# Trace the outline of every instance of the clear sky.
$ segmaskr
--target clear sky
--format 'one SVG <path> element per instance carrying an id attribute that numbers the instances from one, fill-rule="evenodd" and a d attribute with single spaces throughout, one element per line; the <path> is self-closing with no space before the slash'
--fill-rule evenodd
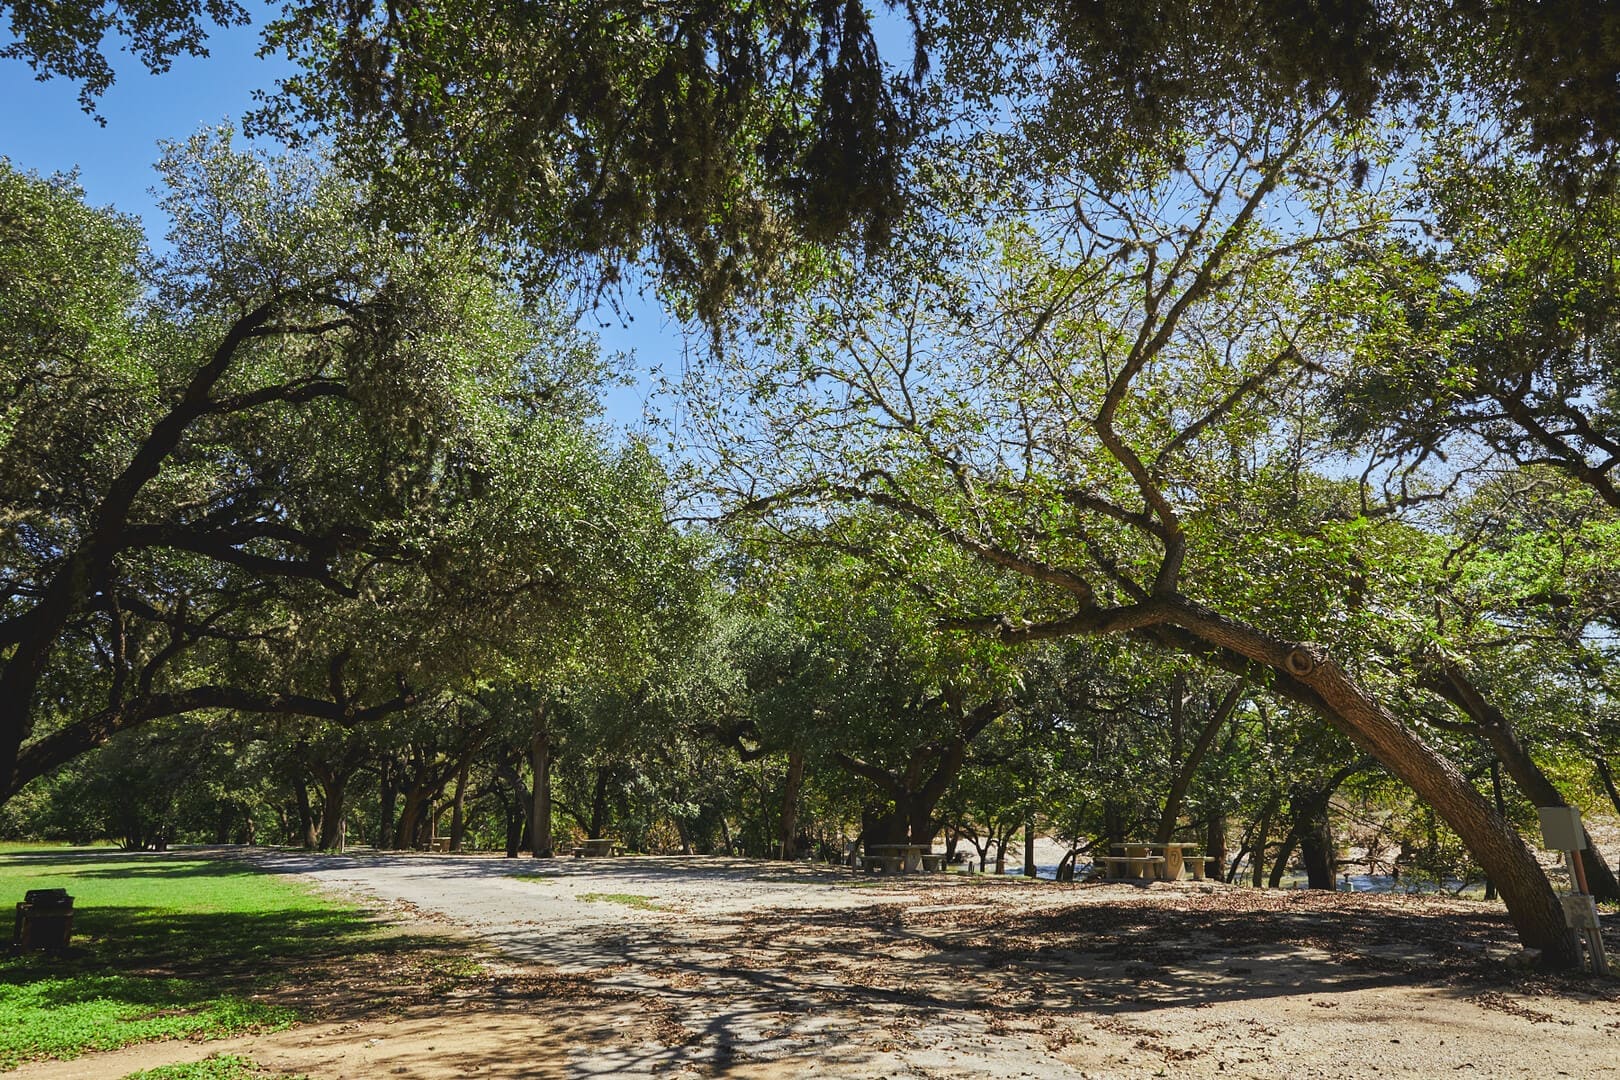
<path id="1" fill-rule="evenodd" d="M 98 105 L 107 125 L 101 126 L 77 104 L 78 85 L 61 79 L 39 82 L 23 61 L 0 61 L 0 154 L 22 169 L 48 174 L 78 169 L 81 183 L 93 205 L 110 205 L 141 218 L 151 241 L 160 245 L 166 225 L 149 190 L 156 182 L 155 163 L 160 140 L 185 138 L 203 126 L 239 121 L 254 105 L 253 90 L 272 88 L 277 77 L 290 69 L 283 59 L 258 59 L 259 27 L 277 9 L 247 2 L 256 25 L 210 32 L 207 58 L 178 57 L 166 75 L 150 76 L 135 58 L 120 52 L 112 61 L 118 79 Z M 648 373 L 655 365 L 678 371 L 682 339 L 678 326 L 666 319 L 656 305 L 630 297 L 628 307 L 635 320 L 627 327 L 606 309 L 594 320 L 605 348 L 634 351 L 643 376 L 637 386 L 611 392 L 606 403 L 609 418 L 620 425 L 638 424 L 650 383 Z"/>

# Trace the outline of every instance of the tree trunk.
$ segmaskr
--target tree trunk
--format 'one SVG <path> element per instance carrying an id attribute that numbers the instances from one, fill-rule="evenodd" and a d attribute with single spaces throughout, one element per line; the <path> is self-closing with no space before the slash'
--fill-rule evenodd
<path id="1" fill-rule="evenodd" d="M 1606 757 L 1600 748 L 1594 747 L 1592 754 L 1592 759 L 1613 807 L 1618 815 L 1620 813 L 1620 789 L 1617 789 L 1616 782 Z"/>
<path id="2" fill-rule="evenodd" d="M 1212 711 L 1187 757 L 1181 762 L 1173 779 L 1154 837 L 1155 843 L 1166 844 L 1172 841 L 1183 801 L 1199 766 L 1206 757 L 1220 730 L 1240 700 L 1246 683 L 1239 681 L 1231 687 Z"/>
<path id="3" fill-rule="evenodd" d="M 337 848 L 345 813 L 346 789 L 349 773 L 332 773 L 322 783 L 323 807 L 319 843 L 320 850 L 333 850 Z"/>
<path id="4" fill-rule="evenodd" d="M 1536 806 L 1568 806 L 1567 802 L 1552 782 L 1529 755 L 1512 730 L 1499 730 L 1492 727 L 1482 727 L 1483 732 L 1509 775 L 1524 794 Z M 1613 902 L 1620 901 L 1620 882 L 1583 825 L 1587 846 L 1580 854 L 1590 890 L 1598 900 Z"/>
<path id="5" fill-rule="evenodd" d="M 1300 849 L 1307 876 L 1307 887 L 1311 889 L 1334 891 L 1337 885 L 1334 861 L 1335 851 L 1328 811 L 1329 807 L 1328 800 L 1324 799 L 1313 808 L 1310 815 L 1303 823 L 1299 838 Z"/>
<path id="6" fill-rule="evenodd" d="M 404 802 L 395 831 L 396 849 L 407 850 L 421 846 L 423 839 L 420 834 L 427 822 L 427 792 L 421 787 L 414 786 L 404 795 Z"/>
<path id="7" fill-rule="evenodd" d="M 1457 665 L 1448 663 L 1431 686 L 1473 721 L 1475 727 L 1495 751 L 1497 758 L 1524 795 L 1536 806 L 1568 806 L 1567 801 L 1530 755 L 1508 717 L 1483 694 Z M 1620 902 L 1620 883 L 1587 833 L 1587 846 L 1580 854 L 1590 889 L 1599 900 Z"/>
<path id="8" fill-rule="evenodd" d="M 1251 885 L 1255 888 L 1261 888 L 1268 845 L 1268 839 L 1272 818 L 1276 804 L 1276 798 L 1266 804 L 1256 828 L 1255 837 L 1251 850 Z"/>
<path id="9" fill-rule="evenodd" d="M 779 853 L 782 860 L 791 860 L 795 854 L 795 837 L 797 829 L 798 805 L 804 779 L 805 761 L 803 752 L 796 750 L 789 753 L 787 774 L 783 799 L 779 832 Z"/>
<path id="10" fill-rule="evenodd" d="M 1266 887 L 1273 889 L 1280 888 L 1290 860 L 1299 841 L 1300 822 L 1292 822 L 1288 832 L 1280 843 L 1271 865 L 1271 870 Z"/>
<path id="11" fill-rule="evenodd" d="M 391 754 L 383 757 L 380 769 L 379 827 L 376 845 L 378 850 L 392 850 L 395 846 L 395 835 L 394 828 L 397 791 L 394 759 Z"/>
<path id="12" fill-rule="evenodd" d="M 1024 855 L 1023 876 L 1029 878 L 1037 878 L 1037 870 L 1035 856 L 1035 828 L 1033 818 L 1026 820 L 1024 827 Z"/>
<path id="13" fill-rule="evenodd" d="M 465 834 L 465 797 L 469 768 L 469 763 L 464 761 L 457 772 L 452 805 L 452 815 L 450 847 L 453 852 L 462 852 Z"/>
<path id="14" fill-rule="evenodd" d="M 1270 883 L 1272 888 L 1278 887 L 1287 862 L 1297 844 L 1306 871 L 1308 888 L 1331 891 L 1336 890 L 1335 851 L 1329 817 L 1331 799 L 1343 783 L 1369 763 L 1366 758 L 1339 769 L 1319 784 L 1293 784 L 1289 794 L 1291 827 L 1274 866 Z"/>
<path id="15" fill-rule="evenodd" d="M 312 811 L 307 782 L 301 771 L 294 779 L 293 784 L 295 795 L 301 844 L 307 851 L 316 849 L 319 837 L 317 829 L 317 824 Z"/>
<path id="16" fill-rule="evenodd" d="M 594 783 L 589 826 L 589 834 L 591 838 L 604 838 L 606 828 L 608 803 L 609 768 L 604 765 L 597 768 Z"/>
<path id="17" fill-rule="evenodd" d="M 1225 881 L 1225 871 L 1227 818 L 1224 810 L 1210 810 L 1207 814 L 1205 855 L 1212 860 L 1206 864 L 1209 874 L 1217 881 Z"/>
<path id="18" fill-rule="evenodd" d="M 531 736 L 530 755 L 534 781 L 530 822 L 533 856 L 537 858 L 554 858 L 553 838 L 551 779 L 551 742 L 547 707 L 543 704 L 535 710 L 534 728 Z"/>
<path id="19" fill-rule="evenodd" d="M 1507 814 L 1501 776 L 1501 765 L 1499 759 L 1493 756 L 1490 765 L 1490 770 L 1492 785 L 1493 802 L 1498 814 L 1505 818 Z M 1493 881 L 1488 876 L 1485 880 L 1484 900 L 1493 901 L 1499 899 L 1498 892 Z"/>
<path id="20" fill-rule="evenodd" d="M 1565 923 L 1563 909 L 1546 876 L 1520 836 L 1452 766 L 1419 739 L 1393 713 L 1368 694 L 1334 661 L 1303 645 L 1289 645 L 1177 598 L 1173 618 L 1200 642 L 1219 651 L 1212 657 L 1217 663 L 1239 662 L 1238 657 L 1272 668 L 1274 690 L 1311 707 L 1403 781 L 1442 816 L 1497 885 L 1521 940 L 1527 947 L 1540 950 L 1544 966 L 1565 969 L 1581 961 L 1577 943 Z"/>
<path id="21" fill-rule="evenodd" d="M 1126 829 L 1123 808 L 1117 799 L 1109 798 L 1104 801 L 1103 810 L 1103 830 L 1106 847 L 1110 851 L 1124 844 Z"/>
<path id="22" fill-rule="evenodd" d="M 519 855 L 524 825 L 524 816 L 521 803 L 516 800 L 510 800 L 502 797 L 502 802 L 505 824 L 505 857 L 515 859 Z"/>

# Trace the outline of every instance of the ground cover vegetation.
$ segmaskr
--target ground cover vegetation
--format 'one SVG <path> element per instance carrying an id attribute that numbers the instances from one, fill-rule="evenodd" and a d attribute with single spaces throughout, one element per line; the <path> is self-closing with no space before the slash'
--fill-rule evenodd
<path id="1" fill-rule="evenodd" d="M 633 849 L 840 857 L 848 839 L 932 841 L 1004 867 L 1013 838 L 1044 830 L 1070 842 L 1059 873 L 1125 837 L 1195 838 L 1226 876 L 1277 886 L 1297 854 L 1311 887 L 1331 889 L 1352 863 L 1444 880 L 1487 878 L 1523 941 L 1556 966 L 1576 958 L 1551 884 L 1524 841 L 1536 805 L 1620 806 L 1615 658 L 1614 182 L 1613 17 L 1602 5 L 1159 3 L 1051 14 L 1024 4 L 915 3 L 876 18 L 859 4 L 493 5 L 473 19 L 430 5 L 291 5 L 266 39 L 300 66 L 252 121 L 303 148 L 285 159 L 237 150 L 229 132 L 204 133 L 165 152 L 170 246 L 148 258 L 135 223 L 87 205 L 71 183 L 0 168 L 0 823 L 10 833 L 160 846 L 178 840 L 498 849 L 552 856 L 583 837 L 616 837 Z M 669 459 L 601 424 L 595 402 L 616 369 L 575 327 L 579 300 L 608 299 L 631 270 L 648 275 L 703 339 L 678 387 Z M 104 88 L 99 29 L 123 17 L 153 28 L 146 62 L 192 47 L 234 8 L 104 6 L 83 25 L 14 7 L 12 56 Z M 1620 890 L 1596 846 L 1587 873 L 1606 901 Z"/>
<path id="2" fill-rule="evenodd" d="M 106 850 L 64 857 L 60 850 L 9 854 L 0 863 L 0 880 L 9 895 L 44 887 L 69 889 L 78 907 L 73 950 L 65 959 L 15 954 L 0 961 L 0 1009 L 5 1019 L 0 1068 L 39 1057 L 68 1058 L 156 1038 L 213 1038 L 284 1027 L 295 1021 L 295 1010 L 263 999 L 295 964 L 335 950 L 375 951 L 396 946 L 382 941 L 376 926 L 355 910 L 315 896 L 306 889 L 224 860 L 146 860 Z"/>

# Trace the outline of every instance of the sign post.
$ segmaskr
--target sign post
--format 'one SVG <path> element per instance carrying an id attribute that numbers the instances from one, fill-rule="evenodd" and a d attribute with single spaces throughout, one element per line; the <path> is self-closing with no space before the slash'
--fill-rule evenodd
<path id="1" fill-rule="evenodd" d="M 1592 972 L 1596 975 L 1608 975 L 1608 967 L 1595 902 L 1590 893 L 1579 852 L 1587 847 L 1586 836 L 1581 824 L 1578 810 L 1571 806 L 1538 808 L 1545 847 L 1563 853 L 1573 892 L 1561 898 L 1567 924 L 1586 944 Z"/>

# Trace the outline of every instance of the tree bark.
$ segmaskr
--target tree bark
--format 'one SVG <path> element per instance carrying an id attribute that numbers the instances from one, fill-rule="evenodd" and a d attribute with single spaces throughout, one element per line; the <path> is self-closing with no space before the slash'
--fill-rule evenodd
<path id="1" fill-rule="evenodd" d="M 1023 876 L 1029 878 L 1035 878 L 1037 874 L 1035 855 L 1035 829 L 1033 817 L 1026 819 L 1024 826 L 1024 855 Z"/>
<path id="2" fill-rule="evenodd" d="M 1617 814 L 1620 814 L 1620 791 L 1617 787 L 1615 779 L 1606 757 L 1600 748 L 1593 747 L 1592 756 L 1593 761 L 1606 792 Z"/>
<path id="3" fill-rule="evenodd" d="M 1455 664 L 1447 664 L 1437 678 L 1428 684 L 1473 721 L 1477 733 L 1485 738 L 1514 782 L 1535 806 L 1565 806 L 1569 804 L 1531 756 L 1508 717 L 1477 688 Z M 1620 882 L 1587 832 L 1586 847 L 1580 854 L 1590 890 L 1601 901 L 1620 901 Z"/>
<path id="4" fill-rule="evenodd" d="M 795 854 L 795 839 L 797 828 L 798 805 L 803 783 L 805 767 L 805 758 L 802 751 L 794 750 L 789 753 L 787 773 L 783 798 L 779 834 L 779 855 L 782 860 L 791 860 Z"/>
<path id="5" fill-rule="evenodd" d="M 395 847 L 400 850 L 409 850 L 420 846 L 422 842 L 421 832 L 426 822 L 426 811 L 428 807 L 428 791 L 418 786 L 414 786 L 405 792 L 403 805 L 395 830 Z"/>
<path id="6" fill-rule="evenodd" d="M 1492 785 L 1493 803 L 1498 813 L 1505 818 L 1507 814 L 1501 776 L 1501 764 L 1498 758 L 1493 756 L 1490 765 L 1490 770 Z M 1485 881 L 1484 900 L 1493 901 L 1499 899 L 1498 893 L 1493 881 L 1488 876 Z"/>
<path id="7" fill-rule="evenodd" d="M 603 838 L 605 833 L 608 809 L 608 787 L 610 776 L 608 766 L 604 765 L 597 768 L 594 782 L 589 824 L 589 837 L 594 838 Z M 537 847 L 544 842 L 537 838 Z"/>
<path id="8" fill-rule="evenodd" d="M 395 809 L 397 802 L 397 786 L 396 763 L 391 753 L 382 758 L 380 769 L 379 828 L 376 846 L 378 850 L 390 850 L 395 848 Z"/>
<path id="9" fill-rule="evenodd" d="M 469 763 L 464 761 L 457 772 L 452 804 L 452 815 L 450 847 L 453 852 L 462 852 L 465 834 L 465 797 L 469 768 Z"/>
<path id="10" fill-rule="evenodd" d="M 1522 943 L 1540 951 L 1544 966 L 1567 969 L 1581 961 L 1577 943 L 1565 923 L 1563 909 L 1546 876 L 1512 825 L 1503 819 L 1448 761 L 1443 760 L 1380 702 L 1361 688 L 1338 664 L 1317 649 L 1303 645 L 1291 645 L 1234 622 L 1178 597 L 1173 602 L 1173 621 L 1194 641 L 1181 640 L 1180 647 L 1196 650 L 1201 644 L 1214 663 L 1247 669 L 1244 660 L 1273 669 L 1273 690 L 1310 707 L 1403 781 L 1442 816 L 1497 885 Z"/>
<path id="11" fill-rule="evenodd" d="M 1240 701 L 1246 684 L 1240 680 L 1231 687 L 1212 711 L 1187 757 L 1180 763 L 1168 794 L 1154 837 L 1156 843 L 1166 844 L 1172 841 L 1183 801 L 1199 766 L 1207 755 L 1220 730 Z"/>
<path id="12" fill-rule="evenodd" d="M 1255 830 L 1255 837 L 1251 850 L 1251 885 L 1255 888 L 1262 888 L 1269 833 L 1276 803 L 1274 798 L 1264 809 Z"/>
<path id="13" fill-rule="evenodd" d="M 312 811 L 307 782 L 303 774 L 299 772 L 295 777 L 293 782 L 298 818 L 301 845 L 307 850 L 316 850 L 319 837 L 317 829 L 317 824 Z"/>
<path id="14" fill-rule="evenodd" d="M 320 782 L 323 799 L 319 845 L 320 850 L 333 850 L 338 847 L 342 824 L 345 816 L 346 786 L 351 774 L 347 772 L 335 772 Z"/>
<path id="15" fill-rule="evenodd" d="M 533 858 L 554 858 L 553 839 L 551 776 L 551 741 L 547 706 L 543 703 L 536 708 L 530 746 L 531 765 L 533 772 L 532 810 L 530 820 Z"/>
<path id="16" fill-rule="evenodd" d="M 1225 870 L 1227 818 L 1224 810 L 1210 810 L 1207 816 L 1205 855 L 1212 859 L 1207 865 L 1209 874 L 1217 881 L 1225 881 Z"/>

